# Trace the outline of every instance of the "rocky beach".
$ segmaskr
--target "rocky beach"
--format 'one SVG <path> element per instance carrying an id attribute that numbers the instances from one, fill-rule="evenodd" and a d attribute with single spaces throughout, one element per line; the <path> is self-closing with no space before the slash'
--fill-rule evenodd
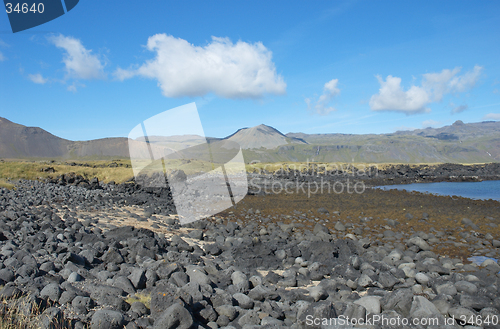
<path id="1" fill-rule="evenodd" d="M 492 329 L 500 329 L 500 65 L 500 1 L 173 1 L 6 1 L 0 39 L 0 329 Z"/>
<path id="2" fill-rule="evenodd" d="M 445 165 L 418 168 L 400 165 L 383 169 L 371 176 L 358 173 L 329 175 L 328 181 L 362 181 L 366 186 L 362 193 L 303 193 L 273 193 L 273 182 L 317 182 L 320 175 L 314 169 L 303 171 L 260 172 L 249 175 L 249 195 L 235 206 L 213 217 L 180 226 L 169 189 L 141 187 L 132 181 L 123 184 L 105 183 L 68 174 L 44 181 L 19 180 L 14 190 L 0 189 L 0 311 L 3 316 L 34 323 L 43 328 L 155 328 L 500 328 L 500 267 L 495 260 L 500 258 L 500 202 L 430 195 L 396 190 L 386 191 L 368 188 L 380 184 L 423 181 L 499 179 L 499 164 L 473 166 Z"/>

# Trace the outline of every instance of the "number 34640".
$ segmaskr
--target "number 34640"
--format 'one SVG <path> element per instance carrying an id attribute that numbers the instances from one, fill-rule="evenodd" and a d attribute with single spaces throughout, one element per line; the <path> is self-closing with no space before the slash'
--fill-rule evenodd
<path id="1" fill-rule="evenodd" d="M 30 8 L 29 4 L 25 3 L 22 4 L 18 3 L 13 5 L 12 3 L 6 3 L 6 12 L 9 14 L 13 12 L 20 13 L 25 13 L 25 14 L 30 12 L 35 13 L 43 13 L 44 11 L 44 4 L 42 3 L 37 3 L 39 4 L 33 3 Z"/>

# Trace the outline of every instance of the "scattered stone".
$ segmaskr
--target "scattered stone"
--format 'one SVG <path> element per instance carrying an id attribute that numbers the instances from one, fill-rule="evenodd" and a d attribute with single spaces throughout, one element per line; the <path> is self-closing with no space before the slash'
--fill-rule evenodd
<path id="1" fill-rule="evenodd" d="M 182 329 L 189 329 L 193 323 L 193 319 L 189 311 L 181 305 L 176 303 L 166 309 L 154 323 L 153 329 L 171 329 L 175 328 Z"/>
<path id="2" fill-rule="evenodd" d="M 413 237 L 408 240 L 408 244 L 409 246 L 414 245 L 418 246 L 421 250 L 426 251 L 430 250 L 431 248 L 427 242 L 423 239 L 420 237 Z"/>
<path id="3" fill-rule="evenodd" d="M 109 310 L 98 310 L 93 314 L 90 326 L 91 329 L 121 329 L 124 324 L 124 317 L 121 312 Z"/>
<path id="4" fill-rule="evenodd" d="M 139 268 L 135 268 L 132 272 L 128 277 L 128 278 L 132 284 L 136 289 L 142 289 L 146 287 L 146 280 L 147 282 L 146 274 L 144 270 Z"/>
<path id="5" fill-rule="evenodd" d="M 380 301 L 381 297 L 377 296 L 366 296 L 354 301 L 355 304 L 363 306 L 366 310 L 367 313 L 374 314 L 380 314 L 381 312 L 381 306 Z"/>
<path id="6" fill-rule="evenodd" d="M 336 229 L 334 230 L 340 231 L 342 232 L 346 230 L 345 226 L 340 222 L 337 222 L 334 227 Z"/>
<path id="7" fill-rule="evenodd" d="M 40 291 L 40 296 L 43 298 L 49 298 L 51 301 L 56 302 L 58 301 L 60 296 L 62 292 L 59 286 L 60 285 L 56 283 L 52 283 L 47 285 Z"/>
<path id="8" fill-rule="evenodd" d="M 227 317 L 230 321 L 234 320 L 234 319 L 237 315 L 237 311 L 235 307 L 231 305 L 222 305 L 217 307 L 216 306 L 215 310 L 219 315 L 223 315 Z"/>
<path id="9" fill-rule="evenodd" d="M 464 292 L 470 295 L 473 295 L 477 293 L 478 289 L 476 285 L 470 282 L 466 281 L 459 281 L 455 282 L 455 287 L 458 292 Z"/>
<path id="10" fill-rule="evenodd" d="M 463 218 L 461 221 L 462 225 L 463 224 L 467 227 L 469 227 L 475 230 L 479 229 L 479 227 L 469 219 L 467 218 Z"/>
<path id="11" fill-rule="evenodd" d="M 427 285 L 430 280 L 430 278 L 425 274 L 420 272 L 415 275 L 415 280 L 419 283 L 425 286 L 426 285 Z"/>
<path id="12" fill-rule="evenodd" d="M 457 294 L 457 288 L 451 283 L 449 282 L 444 284 L 438 285 L 435 288 L 435 290 L 437 294 L 443 294 L 453 296 Z"/>
<path id="13" fill-rule="evenodd" d="M 233 297 L 236 301 L 238 306 L 244 309 L 252 309 L 254 305 L 254 303 L 252 299 L 246 295 L 242 293 L 237 293 L 233 295 Z"/>
<path id="14" fill-rule="evenodd" d="M 443 316 L 434 304 L 422 296 L 414 296 L 410 311 L 410 316 L 414 319 L 423 319 L 427 320 L 432 319 L 437 319 L 438 326 L 444 324 L 444 318 Z"/>

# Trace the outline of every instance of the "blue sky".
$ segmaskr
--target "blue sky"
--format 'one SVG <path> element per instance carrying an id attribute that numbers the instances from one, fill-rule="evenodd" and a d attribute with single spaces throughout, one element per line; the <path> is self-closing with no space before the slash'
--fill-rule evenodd
<path id="1" fill-rule="evenodd" d="M 500 119 L 500 19 L 500 3 L 496 1 L 347 1 L 133 1 L 82 1 L 72 11 L 50 22 L 26 31 L 12 34 L 6 14 L 0 15 L 0 116 L 28 126 L 39 126 L 58 136 L 73 140 L 83 140 L 127 135 L 137 124 L 163 111 L 192 102 L 196 102 L 206 136 L 224 137 L 238 129 L 265 123 L 283 132 L 328 133 L 390 133 L 396 130 L 448 125 L 457 120 L 472 122 Z"/>

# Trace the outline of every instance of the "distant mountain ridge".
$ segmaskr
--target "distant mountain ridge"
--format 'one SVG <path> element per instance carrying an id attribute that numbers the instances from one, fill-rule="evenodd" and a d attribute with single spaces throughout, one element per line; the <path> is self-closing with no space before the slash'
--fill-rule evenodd
<path id="1" fill-rule="evenodd" d="M 296 153 L 295 159 L 313 159 L 317 161 L 326 161 L 390 163 L 434 163 L 438 162 L 469 163 L 500 162 L 500 122 L 492 121 L 465 124 L 459 120 L 451 125 L 438 128 L 428 128 L 409 131 L 399 131 L 389 134 L 367 134 L 363 135 L 343 134 L 317 134 L 289 133 L 285 136 L 301 138 L 311 145 L 317 147 L 299 149 L 295 148 L 294 152 L 288 150 L 288 154 Z M 279 159 L 279 153 L 273 157 Z"/>
<path id="2" fill-rule="evenodd" d="M 390 134 L 371 134 L 359 135 L 334 133 L 326 134 L 282 133 L 274 128 L 263 124 L 253 127 L 240 129 L 233 134 L 223 138 L 214 138 L 206 137 L 208 141 L 226 140 L 238 143 L 244 151 L 245 161 L 250 162 L 255 160 L 266 162 L 299 161 L 332 162 L 397 163 L 434 163 L 438 162 L 469 163 L 500 162 L 500 122 L 491 121 L 465 124 L 460 120 L 451 125 L 438 128 L 429 128 L 410 131 L 400 131 Z M 138 144 L 143 153 L 140 157 L 149 158 L 149 150 L 143 147 L 144 137 L 133 140 L 126 138 L 107 138 L 85 141 L 72 141 L 58 137 L 38 127 L 27 127 L 0 117 L 0 158 L 54 158 L 75 159 L 82 158 L 105 159 L 112 157 L 129 158 L 129 143 Z M 198 144 L 202 137 L 193 135 L 164 137 L 160 136 L 150 136 L 149 143 L 152 150 L 168 149 L 177 150 Z"/>
<path id="3" fill-rule="evenodd" d="M 39 157 L 48 158 L 59 158 L 102 157 L 128 157 L 128 138 L 108 138 L 86 141 L 71 141 L 56 136 L 38 127 L 27 127 L 10 121 L 0 117 L 0 158 L 35 158 Z"/>
<path id="4" fill-rule="evenodd" d="M 487 121 L 475 123 L 464 124 L 460 119 L 451 125 L 438 128 L 433 128 L 429 127 L 424 129 L 418 129 L 410 131 L 397 131 L 394 135 L 415 135 L 429 137 L 444 140 L 467 140 L 473 138 L 478 138 L 497 134 L 496 135 L 500 137 L 500 121 Z"/>
<path id="5" fill-rule="evenodd" d="M 33 157 L 62 157 L 67 151 L 72 142 L 68 140 L 57 137 L 42 129 L 37 127 L 28 127 L 14 123 L 4 118 L 0 118 L 0 156 L 4 158 Z"/>

